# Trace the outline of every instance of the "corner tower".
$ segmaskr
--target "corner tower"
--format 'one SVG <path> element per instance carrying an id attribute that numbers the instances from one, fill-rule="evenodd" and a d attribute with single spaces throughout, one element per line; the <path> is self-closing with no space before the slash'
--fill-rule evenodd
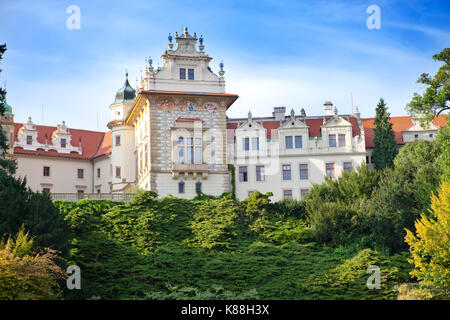
<path id="1" fill-rule="evenodd" d="M 123 192 L 128 188 L 135 185 L 136 176 L 135 155 L 135 151 L 134 130 L 133 126 L 125 124 L 125 120 L 131 109 L 135 95 L 135 91 L 130 85 L 128 79 L 128 73 L 126 73 L 126 78 L 123 87 L 119 89 L 116 95 L 115 100 L 110 106 L 111 120 L 108 124 L 108 128 L 112 130 L 111 137 L 111 192 Z"/>

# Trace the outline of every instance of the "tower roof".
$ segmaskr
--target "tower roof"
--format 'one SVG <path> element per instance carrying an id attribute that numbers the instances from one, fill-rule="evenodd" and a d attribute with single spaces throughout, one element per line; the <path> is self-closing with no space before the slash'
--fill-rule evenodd
<path id="1" fill-rule="evenodd" d="M 5 110 L 4 114 L 12 114 L 12 108 L 8 103 L 7 105 L 6 98 L 3 103 Z"/>
<path id="2" fill-rule="evenodd" d="M 131 86 L 129 83 L 128 78 L 128 73 L 126 73 L 126 79 L 124 84 L 122 88 L 121 88 L 117 91 L 114 103 L 129 102 L 133 101 L 135 97 L 135 91 Z"/>

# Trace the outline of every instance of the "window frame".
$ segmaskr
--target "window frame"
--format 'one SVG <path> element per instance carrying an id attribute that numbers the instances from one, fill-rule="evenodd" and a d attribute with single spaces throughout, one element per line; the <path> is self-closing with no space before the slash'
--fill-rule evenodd
<path id="1" fill-rule="evenodd" d="M 257 165 L 255 170 L 256 172 L 256 181 L 263 182 L 261 181 L 265 181 L 265 178 L 264 165 Z"/>
<path id="2" fill-rule="evenodd" d="M 186 68 L 179 68 L 179 79 L 182 80 L 186 80 Z"/>
<path id="3" fill-rule="evenodd" d="M 351 161 L 347 161 L 343 163 L 343 171 L 347 173 L 351 173 L 351 172 L 353 169 L 352 163 Z M 347 168 L 346 169 L 346 165 L 349 165 L 349 167 Z M 350 170 L 347 170 L 348 168 Z"/>
<path id="4" fill-rule="evenodd" d="M 48 166 L 43 166 L 43 176 L 46 177 L 50 177 L 50 167 Z"/>
<path id="5" fill-rule="evenodd" d="M 78 168 L 77 171 L 77 178 L 80 179 L 84 179 L 84 169 L 80 168 Z"/>
<path id="6" fill-rule="evenodd" d="M 330 163 L 326 163 L 325 166 L 326 177 L 329 177 L 333 179 L 335 176 L 334 172 L 335 168 L 334 167 L 334 163 L 328 162 Z M 331 174 L 329 175 L 328 171 L 330 170 Z M 329 167 L 328 169 L 328 165 L 331 165 L 330 169 Z"/>
<path id="7" fill-rule="evenodd" d="M 330 134 L 328 135 L 329 137 L 329 147 L 336 147 L 337 145 L 336 138 L 336 134 Z"/>
<path id="8" fill-rule="evenodd" d="M 285 149 L 293 149 L 293 136 L 285 136 Z M 289 140 L 289 144 L 288 142 Z"/>
<path id="9" fill-rule="evenodd" d="M 282 167 L 282 177 L 284 181 L 288 181 L 292 179 L 292 175 L 291 170 L 292 169 L 291 164 L 283 164 Z M 287 172 L 289 174 L 289 178 L 287 180 L 286 176 Z M 287 167 L 290 169 L 285 169 L 285 167 Z"/>
<path id="10" fill-rule="evenodd" d="M 338 146 L 340 147 L 344 147 L 346 144 L 345 134 L 338 134 Z"/>
<path id="11" fill-rule="evenodd" d="M 298 149 L 302 148 L 303 146 L 303 142 L 302 135 L 298 136 L 295 136 L 294 140 L 295 144 L 295 148 Z"/>
<path id="12" fill-rule="evenodd" d="M 195 80 L 195 69 L 191 68 L 188 68 L 187 71 L 187 80 Z M 192 79 L 191 77 L 192 74 Z"/>
<path id="13" fill-rule="evenodd" d="M 248 182 L 248 167 L 246 166 L 239 166 L 239 182 Z M 244 168 L 245 170 L 245 171 L 243 170 Z"/>
<path id="14" fill-rule="evenodd" d="M 291 200 L 293 199 L 293 196 L 292 189 L 284 189 L 283 192 L 283 199 L 286 200 L 288 199 Z M 289 196 L 286 195 L 289 194 Z"/>
<path id="15" fill-rule="evenodd" d="M 309 179 L 308 164 L 304 163 L 300 163 L 299 166 L 300 180 L 307 180 Z M 306 168 L 302 168 L 302 166 L 306 166 Z M 306 176 L 306 177 L 304 176 L 305 174 Z"/>

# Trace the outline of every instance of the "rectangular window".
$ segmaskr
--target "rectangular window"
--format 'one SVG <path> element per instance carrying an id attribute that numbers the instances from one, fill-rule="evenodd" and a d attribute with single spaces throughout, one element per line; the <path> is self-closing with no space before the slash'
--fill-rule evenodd
<path id="1" fill-rule="evenodd" d="M 418 134 L 415 134 L 414 137 L 416 140 L 420 137 L 419 136 Z"/>
<path id="2" fill-rule="evenodd" d="M 193 142 L 193 138 L 188 138 L 186 139 L 187 143 L 187 147 L 186 152 L 187 152 L 186 157 L 187 158 L 186 161 L 188 164 L 192 164 L 194 160 L 194 151 Z"/>
<path id="3" fill-rule="evenodd" d="M 292 199 L 292 190 L 283 190 L 283 195 L 284 199 Z"/>
<path id="4" fill-rule="evenodd" d="M 252 140 L 252 149 L 255 150 L 259 150 L 259 137 L 253 137 Z"/>
<path id="5" fill-rule="evenodd" d="M 295 148 L 302 148 L 302 136 L 295 136 Z"/>
<path id="6" fill-rule="evenodd" d="M 115 173 L 116 178 L 121 178 L 121 167 L 116 167 L 116 175 Z"/>
<path id="7" fill-rule="evenodd" d="M 32 143 L 32 136 L 27 136 L 26 141 L 27 145 L 31 145 Z"/>
<path id="8" fill-rule="evenodd" d="M 97 189 L 97 193 L 100 194 L 101 193 L 101 189 Z"/>
<path id="9" fill-rule="evenodd" d="M 186 78 L 186 69 L 184 68 L 180 68 L 180 78 L 181 80 L 185 80 Z"/>
<path id="10" fill-rule="evenodd" d="M 185 191 L 185 184 L 182 180 L 180 183 L 179 181 L 178 188 L 178 193 L 184 193 Z"/>
<path id="11" fill-rule="evenodd" d="M 201 164 L 202 162 L 202 148 L 200 147 L 195 147 L 194 162 L 196 164 Z"/>
<path id="12" fill-rule="evenodd" d="M 256 166 L 256 180 L 259 181 L 264 181 L 265 179 L 264 170 L 264 166 Z"/>
<path id="13" fill-rule="evenodd" d="M 429 135 L 430 138 L 433 138 L 433 134 L 431 132 Z"/>
<path id="14" fill-rule="evenodd" d="M 50 176 L 50 167 L 46 166 L 44 166 L 43 169 L 43 176 Z"/>
<path id="15" fill-rule="evenodd" d="M 66 148 L 66 139 L 61 139 L 61 146 L 62 148 Z"/>
<path id="16" fill-rule="evenodd" d="M 338 138 L 339 147 L 345 146 L 345 134 L 340 134 L 339 133 Z"/>
<path id="17" fill-rule="evenodd" d="M 283 180 L 291 180 L 291 165 L 284 165 L 282 166 Z"/>
<path id="18" fill-rule="evenodd" d="M 308 179 L 308 165 L 306 164 L 300 164 L 300 179 L 304 180 Z"/>
<path id="19" fill-rule="evenodd" d="M 116 146 L 120 146 L 121 144 L 121 139 L 120 135 L 116 135 L 115 140 L 115 144 Z"/>
<path id="20" fill-rule="evenodd" d="M 344 170 L 344 172 L 350 173 L 352 169 L 352 163 L 350 162 L 344 162 L 343 168 Z"/>
<path id="21" fill-rule="evenodd" d="M 77 190 L 78 198 L 79 199 L 83 199 L 84 197 L 84 190 Z"/>
<path id="22" fill-rule="evenodd" d="M 100 178 L 101 176 L 101 169 L 99 168 L 97 168 L 97 177 Z"/>
<path id="23" fill-rule="evenodd" d="M 196 181 L 195 187 L 196 189 L 196 193 L 201 193 L 202 191 L 202 185 L 200 181 L 199 181 L 197 183 Z"/>
<path id="24" fill-rule="evenodd" d="M 243 138 L 243 150 L 249 150 L 249 139 L 250 138 L 247 137 Z"/>
<path id="25" fill-rule="evenodd" d="M 82 169 L 77 169 L 77 175 L 78 179 L 83 179 L 84 177 L 84 170 Z"/>
<path id="26" fill-rule="evenodd" d="M 194 80 L 194 69 L 188 69 L 188 80 Z"/>
<path id="27" fill-rule="evenodd" d="M 247 182 L 248 180 L 248 176 L 247 167 L 245 166 L 241 166 L 243 167 L 239 167 L 239 181 L 242 182 Z"/>
<path id="28" fill-rule="evenodd" d="M 369 156 L 366 156 L 366 162 L 368 165 L 369 161 Z"/>
<path id="29" fill-rule="evenodd" d="M 178 147 L 178 162 L 183 164 L 184 162 L 184 146 L 182 147 Z"/>
<path id="30" fill-rule="evenodd" d="M 336 135 L 334 134 L 330 135 L 329 136 L 329 147 L 336 147 Z"/>
<path id="31" fill-rule="evenodd" d="M 50 188 L 43 188 L 42 192 L 45 193 L 43 192 L 50 193 Z"/>
<path id="32" fill-rule="evenodd" d="M 301 189 L 300 192 L 302 200 L 309 192 L 309 189 Z"/>
<path id="33" fill-rule="evenodd" d="M 285 139 L 285 145 L 286 149 L 292 149 L 293 145 L 292 136 L 286 136 Z"/>
<path id="34" fill-rule="evenodd" d="M 334 163 L 326 163 L 326 176 L 332 178 L 334 178 Z"/>

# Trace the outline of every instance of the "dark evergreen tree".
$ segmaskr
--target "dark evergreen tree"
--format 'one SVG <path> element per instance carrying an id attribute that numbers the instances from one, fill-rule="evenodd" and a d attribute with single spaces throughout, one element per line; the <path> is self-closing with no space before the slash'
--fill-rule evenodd
<path id="1" fill-rule="evenodd" d="M 392 129 L 392 124 L 390 121 L 390 116 L 387 111 L 387 107 L 383 99 L 381 97 L 376 109 L 374 145 L 372 157 L 375 169 L 381 170 L 387 167 L 392 168 L 394 159 L 398 153 L 397 143 L 396 143 L 394 131 Z"/>
<path id="2" fill-rule="evenodd" d="M 6 153 L 8 146 L 6 135 L 3 133 L 1 123 L 0 126 L 0 170 L 3 169 L 7 171 L 12 174 L 15 172 L 16 166 L 16 161 L 6 159 Z M 5 110 L 6 90 L 0 87 L 0 117 L 4 115 Z M 2 59 L 3 55 L 6 51 L 6 44 L 2 44 L 4 45 L 0 45 L 0 64 Z M 0 73 L 2 71 L 0 68 Z"/>

